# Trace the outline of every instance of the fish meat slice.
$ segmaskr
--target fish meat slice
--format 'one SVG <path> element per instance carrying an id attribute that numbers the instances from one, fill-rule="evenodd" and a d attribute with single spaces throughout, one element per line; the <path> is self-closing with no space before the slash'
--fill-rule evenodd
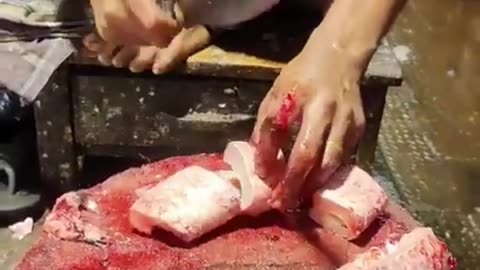
<path id="1" fill-rule="evenodd" d="M 312 207 L 309 212 L 310 217 L 317 223 L 327 230 L 335 233 L 349 240 L 357 238 L 377 217 L 386 207 L 388 200 L 388 196 L 380 185 L 366 172 L 357 166 L 351 165 L 346 165 L 338 170 L 328 181 L 322 188 L 315 192 L 312 198 Z"/>
<path id="2" fill-rule="evenodd" d="M 148 187 L 137 190 L 138 198 L 130 209 L 130 221 L 133 227 L 142 232 L 149 234 L 155 226 L 171 232 L 184 241 L 189 242 L 222 225 L 236 216 L 240 215 L 257 216 L 272 209 L 269 201 L 274 187 L 281 177 L 270 177 L 268 184 L 255 173 L 255 148 L 247 142 L 235 141 L 228 144 L 224 152 L 223 159 L 230 166 L 231 170 L 212 171 L 196 166 L 191 166 L 183 169 L 152 187 Z M 323 188 L 313 194 L 313 205 L 309 216 L 328 231 L 332 231 L 349 240 L 355 238 L 368 227 L 373 220 L 383 211 L 388 200 L 387 196 L 381 187 L 366 172 L 355 166 L 345 166 L 338 171 Z M 284 164 L 281 152 L 277 158 L 279 170 Z"/>
<path id="3" fill-rule="evenodd" d="M 351 262 L 343 266 L 339 270 L 431 270 L 448 270 L 457 268 L 455 259 L 449 251 L 445 243 L 439 240 L 434 234 L 431 228 L 424 227 L 420 227 L 415 229 L 411 232 L 404 235 L 396 245 L 387 245 L 389 248 L 382 249 L 374 247 L 359 255 Z"/>
<path id="4" fill-rule="evenodd" d="M 152 187 L 140 191 L 139 196 L 130 209 L 130 224 L 139 231 L 150 235 L 154 227 L 158 227 L 170 232 L 185 242 L 189 242 L 222 225 L 240 213 L 240 192 L 233 182 L 223 178 L 218 174 L 198 166 L 190 166 L 176 173 Z"/>
<path id="5" fill-rule="evenodd" d="M 225 162 L 231 166 L 232 170 L 238 174 L 240 185 L 240 195 L 241 193 L 240 207 L 244 214 L 254 216 L 256 216 L 272 208 L 268 202 L 272 194 L 273 188 L 280 179 L 278 177 L 271 183 L 267 183 L 255 173 L 255 162 L 254 158 L 255 154 L 255 148 L 245 141 L 233 141 L 228 144 L 224 152 L 223 158 Z M 280 151 L 277 160 L 279 164 L 283 163 L 283 156 Z"/>
<path id="6" fill-rule="evenodd" d="M 132 206 L 130 212 L 130 224 L 139 231 L 150 235 L 153 228 L 158 227 L 170 232 L 186 242 L 193 241 L 208 232 L 224 224 L 235 216 L 242 215 L 256 216 L 272 209 L 268 202 L 272 193 L 272 188 L 255 174 L 254 159 L 255 149 L 248 142 L 236 141 L 228 144 L 224 153 L 224 160 L 233 170 L 210 171 L 197 166 L 191 166 L 183 169 L 152 187 L 141 188 L 136 191 L 138 198 Z M 283 156 L 279 153 L 278 160 L 282 160 Z"/>

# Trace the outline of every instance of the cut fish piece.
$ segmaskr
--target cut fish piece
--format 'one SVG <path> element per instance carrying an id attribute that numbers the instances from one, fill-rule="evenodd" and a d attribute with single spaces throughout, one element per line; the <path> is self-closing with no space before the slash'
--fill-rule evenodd
<path id="1" fill-rule="evenodd" d="M 49 234 L 54 236 L 60 239 L 74 241 L 82 241 L 94 244 L 99 244 L 104 243 L 108 236 L 107 230 L 100 229 L 101 225 L 105 219 L 97 214 L 98 207 L 97 203 L 88 194 L 81 191 L 76 192 L 69 192 L 64 194 L 56 200 L 56 203 L 52 211 L 47 217 L 43 226 L 43 230 Z"/>
<path id="2" fill-rule="evenodd" d="M 353 261 L 340 268 L 340 270 L 408 270 L 412 269 L 419 270 L 446 270 L 456 268 L 456 263 L 454 258 L 448 250 L 446 244 L 436 238 L 431 228 L 420 227 L 415 229 L 411 232 L 403 236 L 398 243 L 391 248 L 381 250 L 378 248 L 372 248 L 356 257 Z"/>
<path id="3" fill-rule="evenodd" d="M 268 202 L 271 196 L 273 189 L 258 176 L 255 172 L 255 160 L 254 162 L 255 149 L 248 142 L 240 141 L 235 141 L 228 144 L 224 152 L 224 161 L 231 166 L 232 170 L 236 172 L 239 176 L 241 197 L 240 206 L 243 212 L 248 215 L 255 216 L 271 209 L 271 207 Z M 278 160 L 284 159 L 281 153 L 279 153 Z M 273 186 L 277 183 L 269 183 Z"/>
<path id="4" fill-rule="evenodd" d="M 310 211 L 310 217 L 320 225 L 327 230 L 335 233 L 349 240 L 354 239 L 360 235 L 383 210 L 386 206 L 388 201 L 388 196 L 379 184 L 367 173 L 357 166 L 348 165 L 338 170 L 321 189 L 315 192 L 312 199 L 313 205 Z"/>
<path id="5" fill-rule="evenodd" d="M 385 265 L 389 269 L 407 270 L 407 269 L 430 270 L 444 270 L 456 268 L 456 260 L 449 251 L 447 245 L 438 239 L 431 228 L 422 227 L 415 229 L 401 238 L 396 248 L 391 250 L 386 260 L 383 261 L 381 265 Z"/>
<path id="6" fill-rule="evenodd" d="M 214 172 L 226 181 L 230 182 L 232 184 L 240 191 L 240 178 L 238 173 L 232 170 L 220 170 Z"/>
<path id="7" fill-rule="evenodd" d="M 361 270 L 376 269 L 375 265 L 381 262 L 381 260 L 385 259 L 387 255 L 385 251 L 377 247 L 373 247 L 371 248 L 365 252 L 361 253 L 354 258 L 354 260 L 346 264 L 342 267 L 337 270 Z"/>
<path id="8" fill-rule="evenodd" d="M 240 191 L 231 182 L 224 179 L 214 172 L 195 166 L 190 166 L 176 173 L 149 189 L 143 189 L 138 198 L 130 209 L 130 222 L 133 227 L 149 235 L 154 227 L 158 227 L 170 232 L 184 241 L 189 242 L 222 225 L 240 213 Z"/>

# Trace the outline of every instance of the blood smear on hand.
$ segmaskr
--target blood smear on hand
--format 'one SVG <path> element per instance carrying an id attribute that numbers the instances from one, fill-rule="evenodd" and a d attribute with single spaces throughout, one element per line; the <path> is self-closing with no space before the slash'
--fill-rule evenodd
<path id="1" fill-rule="evenodd" d="M 274 123 L 279 129 L 288 129 L 291 121 L 291 118 L 296 108 L 296 105 L 295 96 L 294 92 L 290 91 L 287 95 L 283 102 L 277 115 L 276 116 Z"/>

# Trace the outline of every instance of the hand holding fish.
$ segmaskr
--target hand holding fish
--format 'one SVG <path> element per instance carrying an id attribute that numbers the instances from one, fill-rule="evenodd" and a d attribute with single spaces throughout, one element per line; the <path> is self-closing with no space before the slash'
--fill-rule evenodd
<path id="1" fill-rule="evenodd" d="M 256 157 L 257 171 L 262 177 L 268 177 L 270 164 L 279 150 L 285 143 L 289 129 L 294 122 L 301 121 L 301 127 L 289 158 L 284 178 L 276 188 L 272 198 L 273 207 L 283 210 L 295 208 L 304 196 L 309 197 L 322 182 L 326 181 L 341 163 L 352 154 L 364 131 L 365 120 L 359 87 L 359 83 L 380 41 L 403 5 L 405 0 L 371 1 L 338 0 L 332 2 L 322 22 L 312 33 L 307 43 L 301 52 L 285 66 L 260 107 L 252 138 L 258 149 Z"/>
<path id="2" fill-rule="evenodd" d="M 273 199 L 275 207 L 283 209 L 296 207 L 301 194 L 305 188 L 312 184 L 306 182 L 311 178 L 315 178 L 315 182 L 322 182 L 330 176 L 344 160 L 350 157 L 363 133 L 365 124 L 365 120 L 358 83 L 362 74 L 362 68 L 356 64 L 354 60 L 334 47 L 325 38 L 319 43 L 312 41 L 307 44 L 301 53 L 285 66 L 261 105 L 252 138 L 258 149 L 257 158 L 257 173 L 264 178 L 270 175 L 271 161 L 275 159 L 279 149 L 285 145 L 289 128 L 297 121 L 301 121 L 301 127 L 290 155 L 287 168 L 283 180 L 276 188 Z M 315 173 L 315 177 L 308 176 Z"/>

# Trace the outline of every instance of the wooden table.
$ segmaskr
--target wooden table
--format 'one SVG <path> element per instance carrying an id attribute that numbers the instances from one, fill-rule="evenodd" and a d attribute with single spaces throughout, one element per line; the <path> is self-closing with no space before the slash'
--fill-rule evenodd
<path id="1" fill-rule="evenodd" d="M 250 136 L 259 104 L 283 65 L 301 49 L 315 22 L 311 20 L 297 20 L 295 24 L 285 24 L 283 20 L 268 18 L 246 25 L 221 37 L 214 45 L 190 57 L 185 66 L 175 72 L 157 77 L 151 73 L 133 74 L 127 71 L 100 66 L 94 60 L 87 58 L 80 52 L 59 68 L 35 102 L 35 111 L 41 175 L 49 190 L 62 192 L 76 187 L 78 174 L 81 169 L 85 155 L 128 157 L 146 160 L 152 160 L 172 155 L 204 152 L 221 151 L 229 140 L 245 140 Z M 387 46 L 380 46 L 369 66 L 361 85 L 367 120 L 367 131 L 359 149 L 359 158 L 366 162 L 373 160 L 387 89 L 401 83 L 401 69 Z"/>

